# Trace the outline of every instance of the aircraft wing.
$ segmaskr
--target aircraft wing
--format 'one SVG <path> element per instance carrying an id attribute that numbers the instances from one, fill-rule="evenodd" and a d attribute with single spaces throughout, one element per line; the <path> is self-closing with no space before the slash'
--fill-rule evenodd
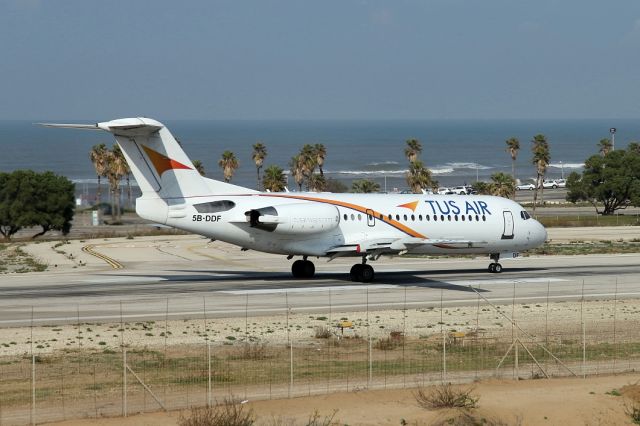
<path id="1" fill-rule="evenodd" d="M 410 251 L 422 246 L 433 246 L 441 248 L 459 249 L 460 248 L 479 248 L 489 244 L 485 241 L 480 241 L 457 238 L 436 239 L 407 237 L 409 238 L 396 238 L 363 240 L 355 243 L 338 246 L 332 248 L 326 253 L 335 257 L 356 254 L 374 253 L 379 255 L 382 254 L 395 254 Z"/>

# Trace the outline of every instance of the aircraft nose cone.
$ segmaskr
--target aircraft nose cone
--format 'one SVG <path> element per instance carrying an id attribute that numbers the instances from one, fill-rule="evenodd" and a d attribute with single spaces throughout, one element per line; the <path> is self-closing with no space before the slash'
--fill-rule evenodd
<path id="1" fill-rule="evenodd" d="M 535 231 L 538 238 L 536 238 L 538 245 L 542 245 L 547 239 L 547 232 L 544 226 L 540 223 L 536 221 L 536 229 Z"/>

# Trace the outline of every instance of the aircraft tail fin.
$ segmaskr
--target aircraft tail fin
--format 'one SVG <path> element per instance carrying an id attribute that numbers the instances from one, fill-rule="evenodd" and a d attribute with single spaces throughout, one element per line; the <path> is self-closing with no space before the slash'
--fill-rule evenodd
<path id="1" fill-rule="evenodd" d="M 153 210 L 163 205 L 184 205 L 187 198 L 224 194 L 253 193 L 257 191 L 202 177 L 177 141 L 162 123 L 148 118 L 125 118 L 91 125 L 75 124 L 40 123 L 45 126 L 52 127 L 94 130 L 102 130 L 112 133 L 120 146 L 133 175 L 141 189 L 143 195 L 138 201 L 136 209 L 142 217 L 149 217 L 152 212 L 144 213 L 139 209 Z M 166 221 L 166 215 L 160 213 L 165 220 L 161 221 L 156 218 L 150 219 L 162 223 Z M 146 209 L 142 204 L 150 204 Z"/>

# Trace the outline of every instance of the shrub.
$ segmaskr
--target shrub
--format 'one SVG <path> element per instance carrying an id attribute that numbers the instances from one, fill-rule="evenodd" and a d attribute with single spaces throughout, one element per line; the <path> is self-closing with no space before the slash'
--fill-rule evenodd
<path id="1" fill-rule="evenodd" d="M 230 398 L 226 398 L 222 404 L 210 407 L 192 407 L 187 418 L 181 413 L 178 420 L 178 426 L 252 426 L 255 422 L 255 415 L 251 409 L 246 410 L 244 405 Z"/>
<path id="2" fill-rule="evenodd" d="M 465 389 L 459 386 L 454 386 L 449 383 L 425 388 L 419 388 L 413 395 L 420 406 L 427 409 L 450 408 L 476 408 L 479 398 L 475 397 L 471 395 L 473 387 Z"/>
<path id="3" fill-rule="evenodd" d="M 324 339 L 330 338 L 332 334 L 329 328 L 325 326 L 316 326 L 315 329 L 315 338 L 319 338 Z"/>

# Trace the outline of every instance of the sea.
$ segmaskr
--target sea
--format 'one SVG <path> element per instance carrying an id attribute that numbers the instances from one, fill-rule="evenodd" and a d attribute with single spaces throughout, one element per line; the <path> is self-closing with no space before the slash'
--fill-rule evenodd
<path id="1" fill-rule="evenodd" d="M 479 180 L 489 180 L 492 174 L 500 171 L 511 173 L 511 157 L 506 151 L 506 139 L 513 137 L 520 139 L 521 149 L 516 160 L 516 175 L 521 182 L 529 182 L 536 174 L 532 163 L 531 142 L 533 136 L 540 133 L 546 136 L 550 147 L 551 161 L 547 177 L 560 178 L 581 169 L 586 158 L 598 152 L 598 140 L 610 137 L 610 128 L 616 128 L 615 145 L 623 149 L 630 141 L 640 141 L 640 120 L 622 119 L 585 119 L 581 120 L 314 120 L 305 121 L 289 120 L 265 121 L 228 120 L 163 120 L 165 124 L 180 142 L 190 158 L 202 160 L 208 177 L 222 180 L 222 172 L 217 163 L 224 150 L 235 152 L 240 164 L 231 183 L 256 188 L 256 168 L 251 158 L 252 145 L 259 141 L 268 147 L 265 166 L 276 164 L 288 171 L 290 159 L 306 144 L 323 143 L 328 151 L 323 170 L 327 177 L 339 180 L 348 186 L 356 179 L 373 179 L 387 192 L 402 191 L 408 187 L 405 178 L 408 162 L 404 155 L 405 141 L 412 138 L 418 139 L 423 147 L 421 158 L 442 187 L 469 184 Z M 77 193 L 86 195 L 94 190 L 97 180 L 89 155 L 90 148 L 97 143 L 111 145 L 116 141 L 105 132 L 46 128 L 29 121 L 0 121 L 0 171 L 12 171 L 18 169 L 49 170 L 67 177 L 76 183 Z M 289 189 L 296 190 L 295 182 L 289 177 Z M 57 120 L 57 122 L 87 122 L 82 120 Z"/>

